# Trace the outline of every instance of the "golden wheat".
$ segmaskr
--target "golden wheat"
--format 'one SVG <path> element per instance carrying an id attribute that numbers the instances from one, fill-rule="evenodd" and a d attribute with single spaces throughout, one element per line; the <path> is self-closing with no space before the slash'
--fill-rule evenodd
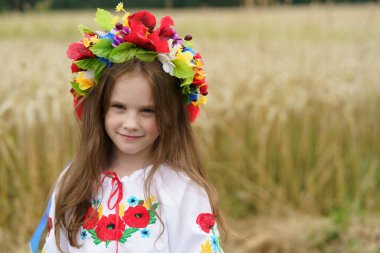
<path id="1" fill-rule="evenodd" d="M 379 54 L 380 50 L 380 7 L 370 6 L 334 6 L 294 8 L 207 10 L 183 10 L 172 13 L 180 31 L 192 33 L 206 63 L 210 92 L 209 102 L 195 126 L 213 180 L 219 190 L 224 209 L 229 216 L 245 218 L 255 213 L 283 213 L 296 209 L 315 214 L 327 214 L 334 208 L 351 208 L 355 210 L 374 210 L 380 203 L 376 196 L 380 193 L 379 154 L 380 130 L 377 123 L 380 118 Z M 0 209 L 0 240 L 3 252 L 9 252 L 23 246 L 30 235 L 43 211 L 49 190 L 60 170 L 71 158 L 75 149 L 77 132 L 69 91 L 69 61 L 64 57 L 67 44 L 81 38 L 75 26 L 80 23 L 95 28 L 92 12 L 51 12 L 51 13 L 5 14 L 0 15 L 0 52 L 2 56 L 0 94 Z"/>

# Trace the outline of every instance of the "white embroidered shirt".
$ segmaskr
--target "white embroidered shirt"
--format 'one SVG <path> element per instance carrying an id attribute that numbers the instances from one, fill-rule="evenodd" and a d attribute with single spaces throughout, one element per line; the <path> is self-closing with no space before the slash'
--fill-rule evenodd
<path id="1" fill-rule="evenodd" d="M 93 253 L 120 252 L 152 253 L 156 252 L 165 253 L 221 253 L 220 238 L 206 192 L 183 173 L 176 172 L 167 165 L 161 165 L 153 178 L 152 188 L 152 195 L 144 198 L 144 180 L 151 167 L 138 170 L 129 176 L 120 178 L 113 172 L 102 175 L 102 186 L 97 195 L 91 202 L 91 206 L 87 213 L 83 225 L 77 235 L 77 239 L 81 247 L 77 248 L 70 246 L 64 231 L 60 230 L 60 246 L 63 251 L 69 253 L 89 252 Z M 55 227 L 52 225 L 46 238 L 42 253 L 59 253 L 54 234 Z M 49 224 L 54 224 L 55 194 L 53 193 L 51 206 L 49 214 Z"/>

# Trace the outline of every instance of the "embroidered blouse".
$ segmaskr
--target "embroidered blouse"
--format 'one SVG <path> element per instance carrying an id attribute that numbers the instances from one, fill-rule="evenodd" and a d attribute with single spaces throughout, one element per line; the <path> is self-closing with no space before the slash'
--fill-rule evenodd
<path id="1" fill-rule="evenodd" d="M 151 253 L 155 252 L 166 253 L 222 253 L 219 234 L 206 192 L 183 173 L 175 171 L 167 165 L 161 165 L 154 177 L 152 183 L 152 195 L 144 199 L 144 179 L 151 167 L 135 171 L 132 175 L 119 178 L 114 172 L 105 172 L 102 176 L 102 186 L 96 197 L 92 199 L 90 207 L 84 219 L 84 223 L 77 235 L 77 239 L 81 247 L 77 248 L 71 246 L 64 231 L 60 230 L 60 246 L 65 253 L 94 252 L 128 252 Z M 54 225 L 55 194 L 53 193 L 51 207 L 49 213 L 49 232 L 46 237 L 42 253 L 59 253 L 54 234 Z"/>

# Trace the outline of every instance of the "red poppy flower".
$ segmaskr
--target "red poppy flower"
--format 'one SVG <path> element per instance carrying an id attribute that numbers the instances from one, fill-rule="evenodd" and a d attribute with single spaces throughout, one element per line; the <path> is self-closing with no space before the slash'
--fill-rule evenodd
<path id="1" fill-rule="evenodd" d="M 204 71 L 203 73 L 203 69 L 199 68 L 194 76 L 193 80 L 193 84 L 197 86 L 201 86 L 201 85 L 205 84 L 206 81 Z"/>
<path id="2" fill-rule="evenodd" d="M 210 213 L 203 213 L 199 214 L 196 220 L 196 222 L 201 228 L 204 232 L 209 233 L 212 228 L 214 227 L 215 223 L 214 215 Z"/>
<path id="3" fill-rule="evenodd" d="M 89 49 L 85 47 L 82 43 L 77 42 L 69 45 L 69 47 L 66 52 L 68 58 L 72 59 L 76 61 L 81 59 L 88 58 L 96 57 Z"/>
<path id="4" fill-rule="evenodd" d="M 108 241 L 112 240 L 117 241 L 121 238 L 123 233 L 125 229 L 125 225 L 122 219 L 118 218 L 118 220 L 115 214 L 111 214 L 108 216 L 102 216 L 100 220 L 99 220 L 95 230 L 97 235 L 100 240 L 104 241 Z"/>
<path id="5" fill-rule="evenodd" d="M 150 33 L 149 38 L 153 46 L 153 51 L 154 51 L 158 53 L 168 53 L 170 52 L 168 42 L 167 40 L 164 40 L 159 37 L 159 33 L 157 32 L 155 32 L 151 34 Z"/>
<path id="6" fill-rule="evenodd" d="M 170 52 L 169 48 L 168 41 L 174 34 L 175 33 L 172 27 L 174 23 L 171 17 L 167 16 L 161 19 L 160 23 L 160 27 L 153 32 L 153 33 L 148 36 L 151 40 L 155 48 L 155 51 L 159 53 L 168 53 Z"/>
<path id="7" fill-rule="evenodd" d="M 192 103 L 188 104 L 187 107 L 188 115 L 190 123 L 194 122 L 199 115 L 200 110 L 199 106 L 195 105 Z"/>
<path id="8" fill-rule="evenodd" d="M 77 66 L 76 64 L 72 63 L 71 68 L 72 73 L 78 72 L 82 70 L 82 69 Z"/>
<path id="9" fill-rule="evenodd" d="M 154 51 L 160 53 L 169 53 L 168 39 L 170 39 L 174 35 L 174 31 L 171 26 L 174 24 L 173 20 L 168 16 L 161 19 L 159 29 L 153 30 L 156 24 L 156 20 L 153 14 L 147 11 L 142 11 L 131 15 L 128 18 L 129 23 L 131 32 L 127 35 L 124 36 L 123 40 L 134 44 L 138 47 L 151 51 Z"/>
<path id="10" fill-rule="evenodd" d="M 202 58 L 200 54 L 201 53 L 196 53 L 195 57 L 194 55 L 194 60 L 197 60 L 202 61 L 203 64 L 203 62 Z"/>
<path id="11" fill-rule="evenodd" d="M 131 32 L 123 38 L 126 42 L 132 43 L 136 45 L 136 46 L 150 51 L 154 51 L 154 46 L 151 41 L 147 36 L 148 28 L 142 23 L 137 22 L 133 22 L 130 26 Z"/>
<path id="12" fill-rule="evenodd" d="M 90 207 L 87 212 L 84 218 L 84 221 L 83 228 L 88 230 L 93 229 L 94 229 L 99 219 L 98 217 L 99 215 L 97 211 L 97 210 L 92 207 Z"/>
<path id="13" fill-rule="evenodd" d="M 82 120 L 82 118 L 84 107 L 84 103 L 85 101 L 83 96 L 79 96 L 76 94 L 74 89 L 71 89 L 70 91 L 73 95 L 74 99 L 73 100 L 73 105 L 75 109 L 75 113 L 77 118 L 80 120 Z"/>
<path id="14" fill-rule="evenodd" d="M 157 29 L 161 32 L 159 34 L 161 38 L 164 38 L 169 39 L 173 36 L 174 32 L 172 28 L 170 27 L 174 25 L 174 22 L 170 16 L 164 16 L 160 21 L 160 27 Z"/>
<path id="15" fill-rule="evenodd" d="M 204 83 L 200 88 L 200 93 L 203 95 L 207 95 L 208 93 L 207 88 L 208 90 L 208 84 Z"/>
<path id="16" fill-rule="evenodd" d="M 154 15 L 148 11 L 140 11 L 128 16 L 128 21 L 130 25 L 130 26 L 134 24 L 132 23 L 140 23 L 144 25 L 151 33 L 156 25 L 156 20 Z"/>
<path id="17" fill-rule="evenodd" d="M 126 224 L 130 227 L 137 228 L 144 228 L 149 224 L 150 216 L 149 212 L 148 211 L 144 206 L 138 205 L 139 206 L 132 207 L 132 206 L 127 209 L 124 214 L 123 219 L 125 223 Z"/>

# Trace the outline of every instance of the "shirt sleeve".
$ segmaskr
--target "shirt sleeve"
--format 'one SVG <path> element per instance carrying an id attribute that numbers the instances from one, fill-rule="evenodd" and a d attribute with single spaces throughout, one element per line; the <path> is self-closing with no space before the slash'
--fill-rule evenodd
<path id="1" fill-rule="evenodd" d="M 185 188 L 179 203 L 178 213 L 174 214 L 167 218 L 168 231 L 170 252 L 193 253 L 221 253 L 223 252 L 220 241 L 220 237 L 214 217 L 212 213 L 210 203 L 206 192 L 200 187 L 190 180 Z"/>
<path id="2" fill-rule="evenodd" d="M 55 207 L 56 203 L 55 199 L 56 197 L 57 187 L 57 183 L 52 194 L 51 199 L 51 203 L 48 218 L 48 232 L 46 236 L 44 245 L 42 249 L 42 253 L 61 253 L 58 248 L 57 243 L 55 237 L 55 230 L 57 229 L 54 224 L 55 224 Z M 60 227 L 60 246 L 63 252 L 69 252 L 69 242 L 64 232 Z M 58 179 L 58 183 L 59 182 L 63 175 L 67 170 L 68 169 L 70 164 L 62 171 Z"/>
<path id="3" fill-rule="evenodd" d="M 48 224 L 48 231 L 42 251 L 42 253 L 61 253 L 58 248 L 57 243 L 55 237 L 55 231 L 56 227 L 54 226 L 55 222 L 54 214 L 55 212 L 55 193 L 53 193 L 51 201 L 51 205 L 49 213 Z M 63 252 L 68 252 L 68 247 L 69 243 L 66 236 L 63 231 L 64 230 L 60 229 L 60 245 Z"/>

